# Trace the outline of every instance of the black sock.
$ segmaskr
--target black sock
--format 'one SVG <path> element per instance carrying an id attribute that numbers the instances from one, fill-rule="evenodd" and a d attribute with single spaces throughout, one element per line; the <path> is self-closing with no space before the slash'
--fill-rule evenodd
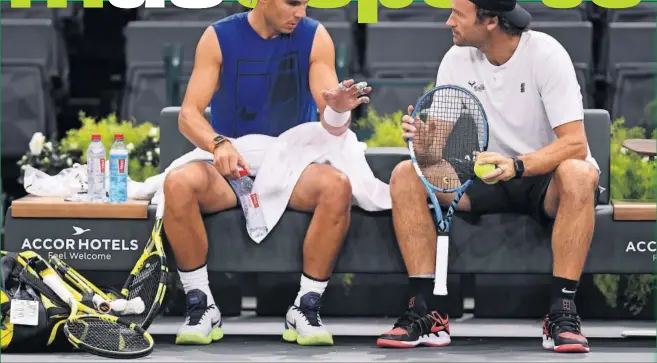
<path id="1" fill-rule="evenodd" d="M 552 277 L 551 298 L 551 303 L 554 304 L 557 300 L 561 299 L 570 300 L 575 300 L 575 297 L 579 281 L 566 279 L 558 277 Z"/>
<path id="2" fill-rule="evenodd" d="M 447 302 L 447 296 L 433 295 L 434 283 L 434 276 L 411 276 L 409 278 L 410 298 L 421 296 L 426 304 L 428 311 L 437 311 L 443 314 L 446 313 Z"/>

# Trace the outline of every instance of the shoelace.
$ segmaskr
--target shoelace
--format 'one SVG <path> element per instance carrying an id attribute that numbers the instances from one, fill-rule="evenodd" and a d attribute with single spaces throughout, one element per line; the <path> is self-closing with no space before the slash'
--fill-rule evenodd
<path id="1" fill-rule="evenodd" d="M 306 306 L 296 307 L 302 314 L 311 326 L 315 326 L 317 327 L 321 326 L 321 320 L 319 315 L 319 311 L 321 306 L 319 302 L 313 306 Z"/>
<path id="2" fill-rule="evenodd" d="M 189 319 L 189 324 L 187 324 L 191 326 L 198 325 L 202 319 L 209 310 L 215 306 L 213 305 L 208 306 L 203 309 L 203 305 L 198 304 L 187 306 L 186 315 Z"/>
<path id="3" fill-rule="evenodd" d="M 576 334 L 580 334 L 580 322 L 578 317 L 576 314 L 561 312 L 559 313 L 553 313 L 548 316 L 549 326 L 548 326 L 551 334 L 554 335 L 558 334 L 562 332 L 568 332 Z"/>
<path id="4" fill-rule="evenodd" d="M 395 324 L 394 323 L 394 328 L 401 327 L 407 327 L 418 320 L 422 319 L 422 315 L 415 311 L 411 309 L 407 309 L 399 318 Z"/>
<path id="5" fill-rule="evenodd" d="M 319 327 L 321 324 L 319 314 L 319 308 L 315 307 L 299 307 L 298 309 L 311 326 Z"/>

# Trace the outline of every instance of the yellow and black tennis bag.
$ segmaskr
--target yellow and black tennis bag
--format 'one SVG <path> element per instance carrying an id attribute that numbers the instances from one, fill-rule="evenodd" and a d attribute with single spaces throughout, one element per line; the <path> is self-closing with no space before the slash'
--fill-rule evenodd
<path id="1" fill-rule="evenodd" d="M 28 268 L 28 261 L 33 258 L 42 258 L 37 254 L 31 251 L 26 251 L 18 253 L 2 251 L 0 263 L 2 281 L 1 292 L 2 321 L 1 332 L 1 352 L 39 352 L 54 349 L 58 350 L 62 348 L 67 349 L 71 347 L 62 331 L 71 309 L 49 289 L 37 274 Z M 36 301 L 38 308 L 38 325 L 31 325 L 13 324 L 11 318 L 11 303 L 19 300 Z"/>

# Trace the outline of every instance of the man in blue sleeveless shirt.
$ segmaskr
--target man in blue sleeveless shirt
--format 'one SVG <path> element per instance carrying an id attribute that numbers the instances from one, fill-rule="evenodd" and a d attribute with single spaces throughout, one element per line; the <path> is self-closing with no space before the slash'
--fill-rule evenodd
<path id="1" fill-rule="evenodd" d="M 178 332 L 176 342 L 180 344 L 207 344 L 222 338 L 221 315 L 209 288 L 206 264 L 208 241 L 201 214 L 217 212 L 235 207 L 239 201 L 226 179 L 238 179 L 238 166 L 249 171 L 249 166 L 226 137 L 238 137 L 250 134 L 277 136 L 294 126 L 319 119 L 325 129 L 333 135 L 340 135 L 348 130 L 352 110 L 370 99 L 366 96 L 372 89 L 354 84 L 353 80 L 338 82 L 335 67 L 335 48 L 327 30 L 317 21 L 304 17 L 308 0 L 259 0 L 255 9 L 219 20 L 207 28 L 197 46 L 194 67 L 179 117 L 179 130 L 195 145 L 214 154 L 214 164 L 202 162 L 188 164 L 171 172 L 164 183 L 164 191 L 167 202 L 164 217 L 164 228 L 173 250 L 186 297 L 187 310 L 185 322 Z M 346 176 L 330 165 L 312 164 L 301 175 L 290 198 L 289 207 L 295 210 L 314 213 L 303 247 L 303 272 L 298 295 L 286 314 L 284 340 L 305 345 L 332 345 L 332 337 L 322 324 L 319 314 L 320 298 L 326 287 L 350 221 L 351 186 Z M 212 113 L 211 125 L 204 117 L 204 111 L 210 104 Z"/>

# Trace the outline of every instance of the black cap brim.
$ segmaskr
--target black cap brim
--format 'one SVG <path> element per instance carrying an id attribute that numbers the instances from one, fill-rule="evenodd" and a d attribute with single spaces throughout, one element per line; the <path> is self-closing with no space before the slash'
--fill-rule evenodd
<path id="1" fill-rule="evenodd" d="M 503 12 L 502 15 L 514 26 L 520 28 L 526 28 L 530 25 L 532 17 L 530 13 L 519 5 L 517 3 L 513 10 L 507 12 Z"/>

